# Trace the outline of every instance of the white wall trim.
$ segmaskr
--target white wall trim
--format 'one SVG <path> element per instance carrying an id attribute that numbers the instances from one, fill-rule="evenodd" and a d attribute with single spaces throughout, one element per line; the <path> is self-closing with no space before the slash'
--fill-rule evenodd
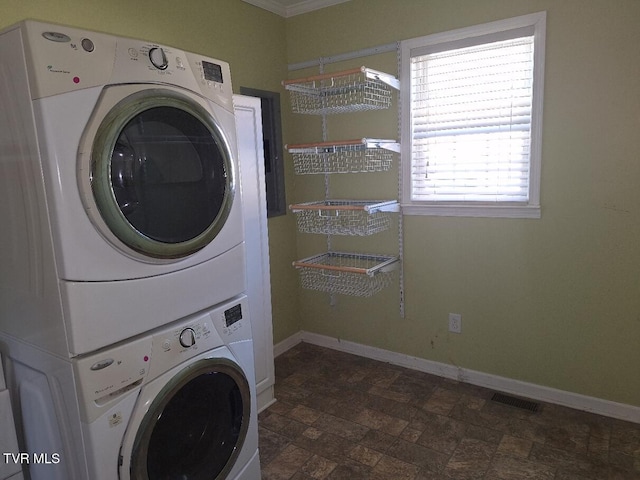
<path id="1" fill-rule="evenodd" d="M 348 0 L 304 0 L 289 6 L 286 9 L 286 18 L 293 16 L 328 7 L 347 2 Z"/>
<path id="2" fill-rule="evenodd" d="M 276 1 L 272 0 L 243 0 L 245 2 L 262 9 L 269 11 L 278 15 L 282 17 L 286 17 L 286 7 Z"/>
<path id="3" fill-rule="evenodd" d="M 316 10 L 347 2 L 348 0 L 302 0 L 290 5 L 284 5 L 283 3 L 276 0 L 242 0 L 248 3 L 286 18 L 310 12 Z"/>
<path id="4" fill-rule="evenodd" d="M 509 206 L 505 205 L 474 205 L 470 204 L 462 205 L 454 205 L 448 204 L 444 205 L 408 203 L 402 205 L 402 213 L 405 215 L 420 215 L 454 217 L 475 217 L 498 218 L 508 218 L 541 219 L 541 207 L 537 205 Z"/>
<path id="5" fill-rule="evenodd" d="M 640 407 L 610 401 L 507 378 L 407 355 L 305 331 L 301 331 L 279 343 L 273 348 L 276 357 L 299 343 L 304 342 L 337 350 L 384 362 L 491 389 L 537 400 L 636 423 L 640 423 Z"/>
<path id="6" fill-rule="evenodd" d="M 302 335 L 304 333 L 300 331 L 278 343 L 274 345 L 274 358 L 279 356 L 303 341 Z"/>
<path id="7" fill-rule="evenodd" d="M 541 217 L 540 202 L 540 180 L 542 135 L 546 22 L 546 11 L 529 14 L 404 40 L 400 42 L 400 69 L 399 76 L 401 80 L 400 96 L 401 122 L 401 157 L 406 160 L 402 163 L 401 203 L 403 215 L 421 215 L 462 217 L 529 218 L 537 219 Z M 480 39 L 481 44 L 494 36 L 507 32 L 516 32 L 522 36 L 522 29 L 526 29 L 526 35 L 534 34 L 534 59 L 529 164 L 529 188 L 526 202 L 511 204 L 507 202 L 456 202 L 452 203 L 423 201 L 413 198 L 414 180 L 415 174 L 413 167 L 412 104 L 411 60 L 417 55 L 421 55 L 433 48 L 455 49 L 470 39 Z"/>

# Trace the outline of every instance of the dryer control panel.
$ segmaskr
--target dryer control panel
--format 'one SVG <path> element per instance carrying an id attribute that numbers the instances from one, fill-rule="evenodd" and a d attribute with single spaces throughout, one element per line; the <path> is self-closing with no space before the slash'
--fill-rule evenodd
<path id="1" fill-rule="evenodd" d="M 225 62 L 160 44 L 30 20 L 19 23 L 26 45 L 31 94 L 34 99 L 102 85 L 138 83 L 149 83 L 168 84 L 185 88 L 198 93 L 233 112 L 232 90 L 229 65 Z"/>

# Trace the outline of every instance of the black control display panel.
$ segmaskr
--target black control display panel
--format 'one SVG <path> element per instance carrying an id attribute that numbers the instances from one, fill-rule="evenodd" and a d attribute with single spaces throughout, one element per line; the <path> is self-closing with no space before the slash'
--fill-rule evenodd
<path id="1" fill-rule="evenodd" d="M 218 83 L 223 83 L 222 70 L 220 65 L 204 61 L 202 61 L 202 65 L 205 80 L 214 81 Z"/>
<path id="2" fill-rule="evenodd" d="M 242 319 L 242 314 L 241 305 L 237 304 L 224 312 L 226 327 L 229 327 Z"/>

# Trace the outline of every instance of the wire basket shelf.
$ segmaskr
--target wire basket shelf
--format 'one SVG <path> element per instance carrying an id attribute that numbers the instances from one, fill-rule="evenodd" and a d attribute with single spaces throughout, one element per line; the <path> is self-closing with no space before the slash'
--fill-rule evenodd
<path id="1" fill-rule="evenodd" d="M 392 89 L 399 89 L 399 82 L 394 76 L 364 67 L 334 73 L 317 75 L 299 79 L 287 80 L 283 82 L 284 88 L 290 92 L 291 108 L 294 113 L 318 115 L 334 114 L 373 110 L 386 109 L 390 107 L 392 98 Z"/>
<path id="2" fill-rule="evenodd" d="M 390 213 L 399 211 L 398 201 L 360 200 L 325 200 L 295 204 L 290 206 L 291 211 L 296 214 L 297 225 L 299 232 L 317 234 L 363 236 L 375 234 L 387 230 L 390 225 Z"/>
<path id="3" fill-rule="evenodd" d="M 372 255 L 338 252 L 329 252 L 307 258 L 292 263 L 299 271 L 301 284 L 303 288 L 331 293 L 365 297 L 371 296 L 390 285 L 399 264 L 398 258 L 384 255 Z"/>
<path id="4" fill-rule="evenodd" d="M 384 172 L 389 170 L 392 164 L 394 152 L 399 152 L 400 146 L 395 140 L 362 138 L 355 140 L 347 140 L 335 142 L 324 142 L 289 145 L 285 146 L 293 158 L 295 173 L 299 175 L 312 174 Z"/>

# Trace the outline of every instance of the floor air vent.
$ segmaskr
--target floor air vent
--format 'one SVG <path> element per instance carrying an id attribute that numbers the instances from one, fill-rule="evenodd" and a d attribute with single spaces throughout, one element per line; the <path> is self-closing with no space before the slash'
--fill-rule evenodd
<path id="1" fill-rule="evenodd" d="M 536 402 L 519 398 L 504 394 L 500 393 L 495 393 L 491 399 L 491 400 L 495 402 L 529 411 L 534 412 L 539 412 L 541 408 L 540 404 Z"/>

